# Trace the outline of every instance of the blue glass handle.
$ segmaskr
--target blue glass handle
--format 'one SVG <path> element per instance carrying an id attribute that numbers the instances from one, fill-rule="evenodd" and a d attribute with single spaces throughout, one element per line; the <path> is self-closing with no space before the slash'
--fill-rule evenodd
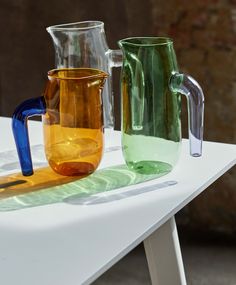
<path id="1" fill-rule="evenodd" d="M 46 114 L 46 104 L 43 96 L 40 97 L 29 99 L 21 103 L 16 109 L 13 114 L 12 123 L 12 128 L 16 146 L 20 163 L 21 168 L 23 176 L 29 176 L 33 174 L 33 169 L 30 148 L 28 130 L 27 119 L 32 116 Z"/>

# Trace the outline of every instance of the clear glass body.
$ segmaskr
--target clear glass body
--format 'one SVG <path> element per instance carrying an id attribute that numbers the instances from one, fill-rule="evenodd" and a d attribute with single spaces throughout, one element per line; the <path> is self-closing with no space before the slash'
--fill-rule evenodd
<path id="1" fill-rule="evenodd" d="M 104 123 L 105 127 L 113 127 L 114 122 L 113 109 L 112 82 L 111 71 L 112 67 L 121 66 L 122 62 L 122 54 L 120 50 L 110 50 L 107 45 L 104 28 L 104 23 L 99 21 L 87 21 L 83 22 L 79 22 L 53 26 L 46 28 L 52 38 L 55 50 L 55 60 L 56 68 L 71 68 L 86 67 L 99 69 L 104 71 L 110 75 L 105 84 L 103 92 Z"/>
<path id="2" fill-rule="evenodd" d="M 196 156 L 201 154 L 202 129 L 203 119 L 203 94 L 198 84 L 189 84 L 190 77 L 179 74 L 174 50 L 172 41 L 167 38 L 157 38 L 145 37 L 143 38 L 130 38 L 119 41 L 119 44 L 123 52 L 123 63 L 121 79 L 122 101 L 122 144 L 123 154 L 128 167 L 137 172 L 145 174 L 162 173 L 167 173 L 172 170 L 178 160 L 181 147 L 181 123 L 180 119 L 181 109 L 181 98 L 180 93 L 184 94 L 189 98 L 190 130 L 191 145 L 197 146 L 191 148 L 194 152 Z"/>

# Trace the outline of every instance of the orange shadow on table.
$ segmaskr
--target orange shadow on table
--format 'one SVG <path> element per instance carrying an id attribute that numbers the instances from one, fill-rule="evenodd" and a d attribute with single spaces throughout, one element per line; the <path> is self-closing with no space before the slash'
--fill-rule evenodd
<path id="1" fill-rule="evenodd" d="M 8 198 L 14 196 L 20 195 L 55 186 L 61 185 L 78 180 L 89 175 L 73 176 L 63 176 L 56 173 L 49 167 L 45 167 L 41 168 L 35 170 L 33 176 L 24 176 L 20 173 L 15 173 L 10 175 L 4 176 L 0 176 L 0 199 Z"/>

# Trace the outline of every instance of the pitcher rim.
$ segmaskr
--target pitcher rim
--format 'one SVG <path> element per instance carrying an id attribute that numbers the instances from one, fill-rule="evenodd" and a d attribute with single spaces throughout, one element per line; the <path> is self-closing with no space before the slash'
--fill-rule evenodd
<path id="1" fill-rule="evenodd" d="M 142 46 L 146 47 L 151 46 L 163 46 L 171 44 L 173 44 L 173 40 L 169 37 L 162 37 L 148 36 L 144 37 L 146 36 L 141 37 L 143 36 L 138 37 L 138 36 L 136 37 L 129 37 L 119 40 L 118 42 L 122 47 L 123 43 L 124 43 L 131 46 Z M 163 42 L 159 42 L 141 43 L 135 43 L 130 41 L 135 39 L 144 40 L 146 39 L 151 40 L 166 40 Z"/>
<path id="2" fill-rule="evenodd" d="M 57 68 L 59 69 L 54 69 L 50 70 L 47 72 L 48 78 L 60 79 L 67 80 L 78 80 L 93 79 L 102 77 L 106 78 L 110 75 L 109 74 L 99 69 L 91 68 Z M 95 74 L 86 76 L 79 77 L 73 76 L 67 76 L 63 77 L 56 75 L 59 71 L 72 71 L 75 70 L 85 70 L 96 71 L 99 73 Z"/>
<path id="3" fill-rule="evenodd" d="M 48 31 L 53 30 L 66 30 L 70 31 L 83 30 L 96 28 L 105 26 L 103 25 L 105 24 L 101 21 L 93 20 L 89 20 L 87 21 L 83 21 L 68 23 L 55 25 L 49 26 L 45 29 Z M 87 24 L 89 23 L 93 23 L 95 24 L 91 26 L 79 27 L 67 27 L 69 26 L 81 24 Z"/>

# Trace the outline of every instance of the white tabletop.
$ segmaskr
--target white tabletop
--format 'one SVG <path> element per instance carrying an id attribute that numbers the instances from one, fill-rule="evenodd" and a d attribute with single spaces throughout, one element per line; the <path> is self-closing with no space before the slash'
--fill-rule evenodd
<path id="1" fill-rule="evenodd" d="M 236 163 L 236 145 L 204 142 L 203 147 L 203 156 L 199 158 L 193 158 L 189 156 L 188 141 L 184 139 L 180 161 L 172 172 L 160 178 L 130 186 L 81 198 L 67 199 L 63 202 L 11 211 L 0 212 L 0 283 L 6 285 L 22 284 L 27 285 L 66 285 L 89 284 L 142 241 L 200 193 L 208 186 Z M 1 136 L 0 145 L 0 151 L 9 151 L 14 146 L 10 128 L 10 120 L 1 118 L 0 123 Z M 100 169 L 110 166 L 124 163 L 121 152 L 115 148 L 105 153 Z M 33 144 L 42 144 L 41 123 L 30 122 L 31 140 Z M 120 132 L 106 131 L 107 148 L 120 145 Z"/>

